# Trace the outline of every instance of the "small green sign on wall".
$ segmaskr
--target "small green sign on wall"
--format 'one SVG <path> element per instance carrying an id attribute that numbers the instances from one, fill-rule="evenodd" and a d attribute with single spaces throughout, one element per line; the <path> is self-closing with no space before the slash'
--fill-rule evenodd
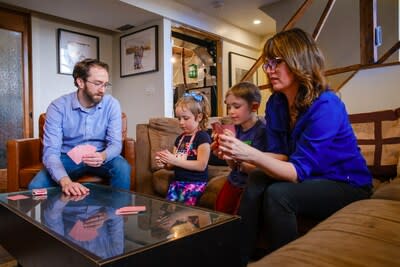
<path id="1" fill-rule="evenodd" d="M 193 64 L 189 65 L 189 70 L 188 72 L 189 78 L 197 78 L 198 76 L 197 70 L 197 66 L 196 64 Z"/>

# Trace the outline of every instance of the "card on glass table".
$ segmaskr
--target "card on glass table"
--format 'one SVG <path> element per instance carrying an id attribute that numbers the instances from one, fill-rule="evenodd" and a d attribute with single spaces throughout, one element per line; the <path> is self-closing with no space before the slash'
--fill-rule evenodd
<path id="1" fill-rule="evenodd" d="M 76 146 L 67 153 L 67 154 L 76 164 L 80 164 L 82 162 L 82 158 L 84 155 L 91 154 L 95 152 L 96 152 L 96 147 L 92 145 L 86 144 L 84 145 L 80 145 Z"/>
<path id="2" fill-rule="evenodd" d="M 32 195 L 35 196 L 40 196 L 47 195 L 47 189 L 45 188 L 42 188 L 38 189 L 32 189 Z"/>
<path id="3" fill-rule="evenodd" d="M 138 214 L 140 212 L 146 211 L 146 206 L 125 206 L 127 207 L 123 207 L 116 210 L 116 215 L 121 215 Z"/>

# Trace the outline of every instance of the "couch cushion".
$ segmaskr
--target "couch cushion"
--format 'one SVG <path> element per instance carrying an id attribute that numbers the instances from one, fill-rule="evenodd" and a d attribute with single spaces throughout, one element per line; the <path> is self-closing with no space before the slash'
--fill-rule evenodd
<path id="1" fill-rule="evenodd" d="M 249 267 L 268 266 L 317 266 L 321 267 L 354 266 L 400 266 L 400 260 L 398 256 L 400 244 L 400 201 L 369 199 L 355 202 L 343 208 L 314 228 L 304 236 L 294 241 L 256 262 L 249 264 Z"/>
<path id="2" fill-rule="evenodd" d="M 397 173 L 396 168 L 400 153 L 400 107 L 398 109 L 348 115 L 350 120 L 359 144 L 362 153 L 373 176 L 382 180 L 386 180 L 395 177 Z"/>
<path id="3" fill-rule="evenodd" d="M 158 170 L 153 173 L 152 182 L 154 191 L 159 195 L 163 197 L 165 197 L 167 193 L 169 186 L 169 185 L 172 180 L 174 176 L 174 172 L 171 170 L 161 169 L 159 170 Z"/>
<path id="4" fill-rule="evenodd" d="M 167 149 L 172 152 L 173 150 L 175 140 L 182 131 L 179 127 L 178 119 L 173 118 L 154 118 L 149 120 L 149 135 L 151 154 L 150 152 L 151 162 L 151 167 L 152 171 L 157 171 L 155 170 L 161 169 L 156 165 L 154 157 L 155 157 L 155 153 L 162 150 Z"/>

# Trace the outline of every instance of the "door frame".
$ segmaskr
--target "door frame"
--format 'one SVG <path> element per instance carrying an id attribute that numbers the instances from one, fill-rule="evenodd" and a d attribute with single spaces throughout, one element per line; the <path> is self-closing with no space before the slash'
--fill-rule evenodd
<path id="1" fill-rule="evenodd" d="M 172 32 L 179 33 L 183 35 L 186 35 L 201 39 L 206 39 L 214 41 L 216 46 L 216 53 L 217 59 L 216 57 L 217 79 L 216 83 L 217 91 L 217 116 L 223 116 L 223 103 L 224 95 L 223 97 L 222 68 L 222 42 L 221 37 L 210 33 L 204 32 L 191 28 L 187 26 L 180 25 L 179 27 L 172 27 Z"/>
<path id="2" fill-rule="evenodd" d="M 17 10 L 4 4 L 0 4 L 0 27 L 11 31 L 22 32 L 22 52 L 21 50 L 22 58 L 22 83 L 23 119 L 23 138 L 33 137 L 33 112 L 32 93 L 31 54 L 31 17 L 29 13 Z"/>

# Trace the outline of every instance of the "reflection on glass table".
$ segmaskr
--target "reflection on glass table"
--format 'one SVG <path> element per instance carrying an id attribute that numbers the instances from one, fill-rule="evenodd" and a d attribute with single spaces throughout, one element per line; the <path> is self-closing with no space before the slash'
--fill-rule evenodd
<path id="1" fill-rule="evenodd" d="M 101 201 L 93 202 L 90 194 L 88 195 L 75 197 L 66 195 L 61 192 L 53 196 L 46 203 L 43 214 L 44 224 L 57 233 L 61 235 L 65 238 L 75 243 L 102 258 L 107 258 L 124 253 L 124 226 L 123 217 L 115 214 L 116 208 L 112 206 L 107 202 L 101 203 Z M 121 206 L 130 204 L 130 200 L 126 201 L 122 198 Z"/>
<path id="2" fill-rule="evenodd" d="M 176 264 L 175 257 L 171 257 L 171 252 L 177 250 L 183 253 L 182 258 L 189 260 L 193 257 L 192 253 L 208 255 L 197 262 L 200 266 L 206 266 L 216 262 L 226 262 L 226 257 L 231 254 L 233 250 L 237 250 L 235 235 L 239 221 L 239 217 L 195 207 L 189 207 L 179 203 L 169 202 L 163 199 L 138 193 L 114 189 L 110 187 L 96 184 L 85 184 L 90 190 L 90 194 L 82 197 L 68 197 L 61 192 L 59 187 L 47 188 L 47 196 L 36 198 L 31 191 L 24 191 L 0 194 L 0 238 L 4 246 L 18 261 L 23 266 L 43 266 L 55 263 L 67 265 L 71 261 L 79 262 L 78 266 L 98 266 L 121 263 L 149 264 L 153 262 L 155 265 L 160 259 L 167 264 Z M 145 206 L 145 211 L 137 214 L 125 215 L 116 215 L 116 210 L 128 206 Z M 39 239 L 46 242 L 46 246 L 36 245 L 34 254 L 20 244 L 30 244 Z M 16 237 L 14 233 L 26 231 L 24 236 Z M 237 261 L 233 260 L 230 266 L 234 266 Z"/>

